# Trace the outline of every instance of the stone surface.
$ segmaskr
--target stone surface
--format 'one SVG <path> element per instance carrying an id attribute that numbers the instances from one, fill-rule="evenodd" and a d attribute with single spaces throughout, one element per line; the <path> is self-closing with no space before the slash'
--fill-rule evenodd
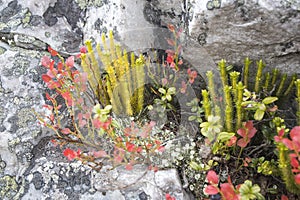
<path id="1" fill-rule="evenodd" d="M 242 66 L 243 60 L 247 55 L 252 59 L 263 59 L 271 67 L 277 67 L 284 72 L 299 73 L 300 57 L 300 0 L 207 0 L 203 1 L 187 0 L 85 0 L 0 0 L 0 142 L 0 199 L 101 199 L 105 200 L 114 199 L 164 199 L 164 194 L 168 192 L 177 199 L 192 199 L 182 188 L 176 169 L 163 170 L 156 173 L 150 172 L 139 166 L 133 171 L 127 172 L 120 168 L 110 171 L 104 169 L 100 172 L 96 172 L 75 162 L 70 164 L 61 154 L 61 150 L 56 148 L 49 142 L 52 133 L 39 127 L 31 110 L 34 107 L 38 112 L 44 102 L 43 93 L 45 89 L 40 77 L 46 71 L 40 65 L 40 57 L 47 54 L 46 50 L 49 44 L 64 56 L 77 54 L 85 39 L 100 40 L 100 34 L 113 30 L 117 40 L 130 51 L 144 52 L 151 48 L 165 50 L 170 48 L 165 39 L 171 36 L 165 27 L 170 23 L 183 27 L 185 33 L 182 37 L 183 41 L 183 57 L 203 75 L 207 70 L 215 70 L 215 63 L 223 58 L 235 66 Z"/>
<path id="2" fill-rule="evenodd" d="M 287 0 L 283 1 L 277 0 L 241 1 L 219 0 L 221 7 L 214 7 L 209 10 L 205 0 L 200 3 L 195 3 L 193 17 L 189 25 L 189 32 L 192 38 L 198 41 L 213 59 L 215 61 L 225 59 L 230 63 L 237 66 L 242 66 L 244 57 L 249 57 L 255 60 L 263 59 L 267 64 L 268 67 L 275 67 L 289 73 L 299 73 L 300 58 L 299 54 L 300 44 L 300 0 L 291 1 Z"/>

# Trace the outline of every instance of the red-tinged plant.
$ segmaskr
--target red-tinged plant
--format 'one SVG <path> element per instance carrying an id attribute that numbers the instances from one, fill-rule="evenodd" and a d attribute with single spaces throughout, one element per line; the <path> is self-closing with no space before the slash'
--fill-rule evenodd
<path id="1" fill-rule="evenodd" d="M 223 200 L 230 200 L 253 199 L 264 200 L 264 197 L 261 195 L 259 186 L 255 184 L 253 186 L 251 181 L 247 180 L 242 184 L 238 185 L 235 187 L 232 183 L 230 178 L 228 175 L 227 183 L 223 183 L 219 185 L 218 186 L 219 180 L 219 178 L 217 174 L 212 170 L 210 170 L 207 174 L 206 178 L 208 182 L 209 183 L 204 190 L 205 193 L 209 195 L 213 195 L 220 194 L 222 199 Z"/>
<path id="2" fill-rule="evenodd" d="M 188 77 L 189 75 L 189 80 L 190 84 L 193 84 L 195 79 L 196 77 L 197 79 L 197 71 L 193 70 L 191 70 L 190 67 L 187 71 Z"/>
<path id="3" fill-rule="evenodd" d="M 282 130 L 278 131 L 278 135 L 276 136 L 274 136 L 275 143 L 276 142 L 281 142 L 284 137 L 285 131 L 285 129 L 280 129 Z"/>
<path id="4" fill-rule="evenodd" d="M 208 172 L 206 178 L 208 182 L 209 183 L 204 190 L 205 193 L 209 195 L 215 195 L 219 193 L 222 197 L 223 200 L 238 200 L 239 198 L 239 196 L 237 194 L 236 190 L 232 184 L 230 178 L 228 178 L 228 183 L 224 183 L 220 185 L 220 189 L 218 185 L 219 181 L 219 180 L 218 176 L 215 171 L 211 170 L 209 171 Z"/>
<path id="5" fill-rule="evenodd" d="M 237 137 L 236 136 L 232 136 L 228 142 L 227 141 L 227 146 L 230 147 L 235 146 L 237 141 Z"/>
<path id="6" fill-rule="evenodd" d="M 276 142 L 278 153 L 279 163 L 279 167 L 281 170 L 281 174 L 284 181 L 285 181 L 286 187 L 289 191 L 296 194 L 300 194 L 300 138 L 300 126 L 296 126 L 290 131 L 288 139 L 288 135 L 285 135 L 285 129 L 282 129 L 279 131 L 277 136 L 274 136 L 274 141 Z"/>
<path id="7" fill-rule="evenodd" d="M 179 69 L 179 66 L 183 63 L 181 59 L 179 59 L 179 56 L 181 52 L 181 45 L 178 45 L 179 38 L 182 32 L 182 30 L 176 31 L 175 26 L 173 25 L 168 25 L 168 27 L 169 31 L 173 33 L 173 35 L 174 39 L 167 39 L 168 44 L 173 47 L 174 47 L 175 50 L 166 50 L 167 56 L 166 60 L 166 64 L 176 71 L 180 70 Z"/>
<path id="8" fill-rule="evenodd" d="M 43 66 L 47 69 L 47 73 L 42 75 L 42 79 L 50 90 L 52 90 L 51 94 L 45 93 L 47 103 L 43 106 L 45 113 L 36 114 L 41 124 L 51 129 L 56 133 L 56 137 L 52 144 L 58 145 L 62 148 L 64 145 L 81 146 L 82 150 L 75 151 L 68 147 L 63 151 L 63 155 L 70 161 L 76 159 L 88 165 L 97 170 L 101 169 L 103 159 L 110 161 L 114 166 L 123 165 L 129 170 L 132 169 L 134 164 L 143 163 L 151 165 L 151 157 L 164 150 L 164 148 L 159 140 L 151 134 L 152 130 L 155 125 L 155 122 L 144 123 L 141 127 L 132 121 L 131 127 L 121 126 L 111 114 L 112 105 L 108 105 L 104 107 L 100 104 L 96 104 L 89 94 L 87 78 L 88 74 L 82 73 L 75 68 L 75 57 L 71 56 L 65 60 L 53 49 L 49 48 L 51 55 L 59 57 L 60 61 L 56 63 L 48 57 L 44 56 L 41 61 Z M 87 52 L 85 48 L 82 48 L 81 53 Z M 59 96 L 64 102 L 57 101 Z M 71 123 L 64 123 L 68 121 Z"/>
<path id="9" fill-rule="evenodd" d="M 229 146 L 234 146 L 236 142 L 236 144 L 240 147 L 241 147 L 236 164 L 236 167 L 238 167 L 240 158 L 242 154 L 244 148 L 249 144 L 251 140 L 255 135 L 257 131 L 257 130 L 253 125 L 253 121 L 243 122 L 243 127 L 238 129 L 237 132 L 237 134 L 241 136 L 241 137 L 237 142 L 235 141 L 238 139 L 234 136 L 232 137 L 227 144 Z M 241 166 L 243 166 L 242 164 Z"/>
<path id="10" fill-rule="evenodd" d="M 171 196 L 171 195 L 167 193 L 165 196 L 165 199 L 168 200 L 176 200 L 176 198 Z"/>
<path id="11" fill-rule="evenodd" d="M 286 145 L 289 149 L 295 151 L 296 155 L 299 156 L 300 150 L 300 126 L 297 126 L 293 128 L 290 132 L 290 138 L 292 139 L 284 138 L 282 139 L 282 143 Z"/>
<path id="12" fill-rule="evenodd" d="M 48 45 L 48 50 L 52 57 L 53 56 L 57 56 L 58 54 L 58 52 L 53 49 L 49 46 Z"/>
<path id="13" fill-rule="evenodd" d="M 251 138 L 253 138 L 257 131 L 257 130 L 253 125 L 253 121 L 247 121 L 249 122 L 244 123 L 242 128 L 238 129 L 237 133 L 242 137 L 237 141 L 237 145 L 241 147 L 241 148 L 245 148 L 248 144 L 250 142 Z"/>
<path id="14" fill-rule="evenodd" d="M 63 155 L 68 158 L 68 160 L 72 161 L 73 159 L 78 158 L 79 158 L 79 157 L 81 153 L 80 149 L 77 150 L 77 152 L 69 148 L 68 148 L 64 150 Z"/>

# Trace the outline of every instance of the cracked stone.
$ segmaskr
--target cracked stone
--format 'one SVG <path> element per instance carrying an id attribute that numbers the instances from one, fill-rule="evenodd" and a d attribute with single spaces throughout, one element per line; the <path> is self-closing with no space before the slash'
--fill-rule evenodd
<path id="1" fill-rule="evenodd" d="M 14 0 L 9 3 L 8 2 L 8 7 L 7 7 L 0 12 L 0 22 L 2 22 L 7 23 L 10 19 L 13 16 L 17 14 L 21 11 L 21 5 L 19 5 L 17 0 Z"/>

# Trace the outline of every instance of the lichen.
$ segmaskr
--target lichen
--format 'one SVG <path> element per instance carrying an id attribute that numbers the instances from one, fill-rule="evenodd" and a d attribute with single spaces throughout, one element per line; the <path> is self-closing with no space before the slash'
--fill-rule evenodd
<path id="1" fill-rule="evenodd" d="M 79 6 L 82 9 L 86 9 L 86 8 L 91 6 L 100 7 L 104 5 L 104 4 L 103 0 L 75 0 L 75 1 Z"/>
<path id="2" fill-rule="evenodd" d="M 292 8 L 298 11 L 300 11 L 300 2 L 296 0 L 283 0 L 279 2 L 283 5 L 281 6 L 284 6 L 286 8 Z"/>
<path id="3" fill-rule="evenodd" d="M 12 76 L 18 77 L 22 75 L 26 75 L 27 74 L 27 70 L 30 65 L 30 61 L 29 58 L 25 57 L 26 56 L 16 55 L 14 60 L 13 67 L 11 75 L 14 75 Z"/>
<path id="4" fill-rule="evenodd" d="M 13 199 L 14 196 L 17 195 L 18 189 L 18 184 L 13 176 L 5 175 L 6 176 L 0 177 L 0 195 L 1 199 L 7 198 L 9 199 Z"/>
<path id="5" fill-rule="evenodd" d="M 211 0 L 207 2 L 206 6 L 208 10 L 219 9 L 221 6 L 221 0 Z"/>
<path id="6" fill-rule="evenodd" d="M 6 48 L 0 46 L 0 55 L 4 54 L 6 50 Z"/>
<path id="7" fill-rule="evenodd" d="M 3 160 L 2 159 L 1 154 L 0 157 L 0 173 L 1 175 L 4 171 L 6 166 L 6 162 Z"/>
<path id="8" fill-rule="evenodd" d="M 32 111 L 31 108 L 25 108 L 27 107 L 20 109 L 17 114 L 18 118 L 18 122 L 17 123 L 19 127 L 24 127 L 22 128 L 28 127 L 28 123 L 31 122 L 35 122 L 36 120 L 35 116 Z"/>
<path id="9" fill-rule="evenodd" d="M 22 18 L 23 27 L 24 27 L 28 26 L 31 19 L 32 14 L 28 8 L 27 11 L 23 19 Z"/>

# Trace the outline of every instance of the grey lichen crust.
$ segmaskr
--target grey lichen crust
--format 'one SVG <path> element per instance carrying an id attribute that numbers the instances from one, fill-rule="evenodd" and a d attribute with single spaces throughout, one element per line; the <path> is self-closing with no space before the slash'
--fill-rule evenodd
<path id="1" fill-rule="evenodd" d="M 100 6 L 104 5 L 105 1 L 104 3 L 105 0 L 75 0 L 75 1 L 79 6 L 82 9 L 86 9 L 88 7 L 102 7 Z"/>

